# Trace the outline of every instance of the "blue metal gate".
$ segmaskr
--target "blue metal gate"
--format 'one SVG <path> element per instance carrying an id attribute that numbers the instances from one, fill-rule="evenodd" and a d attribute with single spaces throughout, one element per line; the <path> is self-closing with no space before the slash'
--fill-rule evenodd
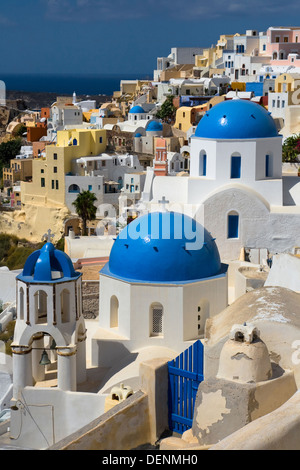
<path id="1" fill-rule="evenodd" d="M 169 387 L 169 427 L 171 431 L 181 434 L 192 427 L 194 409 L 197 391 L 199 385 L 203 380 L 203 343 L 199 340 L 173 360 L 168 363 Z"/>

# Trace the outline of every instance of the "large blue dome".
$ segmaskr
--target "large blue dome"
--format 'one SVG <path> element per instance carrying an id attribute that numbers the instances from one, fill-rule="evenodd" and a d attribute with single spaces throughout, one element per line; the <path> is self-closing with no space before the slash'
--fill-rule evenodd
<path id="1" fill-rule="evenodd" d="M 24 282 L 43 283 L 59 282 L 77 278 L 81 276 L 81 274 L 76 272 L 75 271 L 71 260 L 67 254 L 61 251 L 56 249 L 52 243 L 48 242 L 39 250 L 37 250 L 30 255 L 27 259 L 24 266 L 23 272 L 16 278 Z"/>
<path id="2" fill-rule="evenodd" d="M 134 106 L 130 109 L 129 113 L 132 114 L 145 114 L 145 112 L 143 108 L 141 106 L 137 105 L 138 106 Z"/>
<path id="3" fill-rule="evenodd" d="M 197 137 L 213 139 L 251 139 L 275 137 L 278 136 L 277 128 L 273 119 L 267 110 L 260 105 L 250 101 L 239 99 L 233 99 L 218 104 L 211 108 L 201 119 L 196 129 L 195 136 Z"/>
<path id="4" fill-rule="evenodd" d="M 222 273 L 222 266 L 217 246 L 211 235 L 195 220 L 182 214 L 173 212 L 154 212 L 142 216 L 134 220 L 120 233 L 112 248 L 109 261 L 100 273 L 124 280 L 149 283 L 185 283 L 218 275 Z"/>

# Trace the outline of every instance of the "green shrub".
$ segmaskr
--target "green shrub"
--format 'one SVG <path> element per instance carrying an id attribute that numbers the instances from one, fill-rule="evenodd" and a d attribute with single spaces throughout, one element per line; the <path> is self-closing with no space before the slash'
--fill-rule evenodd
<path id="1" fill-rule="evenodd" d="M 293 135 L 287 138 L 283 144 L 282 149 L 282 158 L 283 162 L 296 162 L 298 161 L 298 157 L 300 153 L 300 134 L 296 135 Z"/>
<path id="2" fill-rule="evenodd" d="M 12 354 L 11 345 L 13 341 L 14 332 L 15 328 L 15 320 L 14 320 L 10 322 L 9 322 L 5 330 L 1 333 L 0 334 L 0 341 L 2 341 L 5 345 L 5 352 L 6 354 L 11 356 Z"/>
<path id="3" fill-rule="evenodd" d="M 37 244 L 33 244 L 24 239 L 20 239 L 13 235 L 4 234 L 0 234 L 0 266 L 7 266 L 11 270 L 18 269 L 22 269 L 28 256 L 34 251 L 42 247 L 44 243 Z"/>

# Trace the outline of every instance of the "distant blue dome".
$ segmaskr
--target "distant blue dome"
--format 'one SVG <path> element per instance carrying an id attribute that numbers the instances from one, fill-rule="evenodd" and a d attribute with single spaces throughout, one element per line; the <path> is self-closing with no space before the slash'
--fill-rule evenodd
<path id="1" fill-rule="evenodd" d="M 34 252 L 28 257 L 25 263 L 23 271 L 17 278 L 18 279 L 25 282 L 41 283 L 46 282 L 55 282 L 64 280 L 75 279 L 82 275 L 79 273 L 75 272 L 72 262 L 68 255 L 61 251 L 56 249 L 53 244 L 48 242 L 41 249 Z"/>
<path id="2" fill-rule="evenodd" d="M 129 112 L 131 114 L 145 114 L 145 112 L 143 108 L 141 106 L 137 105 L 137 106 L 132 107 Z"/>
<path id="3" fill-rule="evenodd" d="M 130 223 L 119 235 L 112 248 L 109 261 L 100 273 L 116 278 L 129 281 L 157 283 L 184 283 L 203 279 L 222 274 L 222 266 L 217 246 L 211 235 L 195 220 L 183 214 L 172 212 L 155 212 L 141 216 Z"/>
<path id="4" fill-rule="evenodd" d="M 149 131 L 154 132 L 163 131 L 163 127 L 162 123 L 161 123 L 157 121 L 153 120 L 154 121 L 150 121 L 146 129 L 146 131 Z"/>
<path id="5" fill-rule="evenodd" d="M 136 132 L 135 137 L 141 137 L 142 136 L 141 133 L 137 133 Z"/>
<path id="6" fill-rule="evenodd" d="M 260 105 L 250 101 L 239 99 L 235 99 L 222 102 L 211 108 L 201 119 L 196 129 L 195 136 L 197 137 L 215 139 L 251 139 L 275 137 L 278 136 L 277 128 L 273 119 L 268 111 Z"/>

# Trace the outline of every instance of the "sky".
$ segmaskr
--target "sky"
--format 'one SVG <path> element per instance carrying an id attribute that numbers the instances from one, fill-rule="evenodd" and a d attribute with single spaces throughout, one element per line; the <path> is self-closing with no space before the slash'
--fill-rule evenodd
<path id="1" fill-rule="evenodd" d="M 97 75 L 126 74 L 152 75 L 156 65 L 157 57 L 167 57 L 172 47 L 209 47 L 217 42 L 220 34 L 244 33 L 248 29 L 266 31 L 269 26 L 300 26 L 300 0 L 250 0 L 246 2 L 242 0 L 87 0 L 12 0 L 8 1 L 0 0 L 0 79 L 2 74 L 74 74 Z M 299 24 L 294 23 L 299 17 Z"/>

